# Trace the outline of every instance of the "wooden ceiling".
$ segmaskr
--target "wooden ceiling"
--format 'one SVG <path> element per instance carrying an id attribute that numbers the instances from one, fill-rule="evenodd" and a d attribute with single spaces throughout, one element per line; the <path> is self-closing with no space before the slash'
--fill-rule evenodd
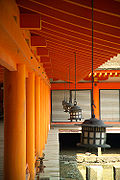
<path id="1" fill-rule="evenodd" d="M 45 48 L 48 52 L 47 60 L 42 57 L 40 50 L 38 55 L 41 56 L 41 63 L 42 63 L 49 78 L 64 80 L 68 80 L 69 68 L 69 64 L 71 71 L 71 80 L 74 81 L 74 58 L 75 60 L 74 51 L 77 55 L 77 81 L 83 79 L 91 72 L 92 50 L 92 31 L 91 14 L 92 16 L 91 7 L 91 0 L 44 0 L 17 0 L 17 4 L 20 9 L 20 14 L 39 14 L 41 18 L 41 30 L 31 30 L 31 36 L 39 36 L 42 38 L 44 38 L 47 44 Z M 98 68 L 102 64 L 106 61 L 120 53 L 120 2 L 112 0 L 94 0 L 94 69 Z M 31 21 L 32 24 L 32 18 Z"/>

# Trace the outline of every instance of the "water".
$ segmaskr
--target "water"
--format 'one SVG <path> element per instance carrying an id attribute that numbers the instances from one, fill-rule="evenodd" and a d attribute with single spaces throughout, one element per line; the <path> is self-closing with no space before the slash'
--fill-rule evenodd
<path id="1" fill-rule="evenodd" d="M 93 160 L 96 156 L 97 158 L 97 151 L 95 152 L 90 153 L 86 151 L 86 149 L 79 148 L 75 147 L 68 147 L 70 148 L 65 148 L 60 151 L 60 174 L 61 180 L 81 180 L 86 179 L 85 170 L 86 172 L 86 166 L 91 164 L 96 165 L 102 165 L 104 166 L 108 164 L 115 165 L 117 163 L 120 165 L 120 161 L 118 162 L 117 162 L 119 158 L 120 160 L 120 148 L 116 148 L 106 149 L 105 152 L 102 152 L 102 156 L 105 157 L 105 162 L 96 163 L 87 163 L 89 162 L 80 163 L 79 158 L 80 156 L 84 156 L 86 155 L 89 159 L 89 157 Z M 113 158 L 113 162 L 111 162 L 109 164 L 109 160 L 112 161 Z M 114 162 L 115 160 L 116 158 L 116 162 Z M 84 171 L 83 173 L 80 172 Z M 83 177 L 84 175 L 84 179 Z M 81 170 L 82 168 L 82 171 Z"/>
<path id="2" fill-rule="evenodd" d="M 60 155 L 60 174 L 61 180 L 81 180 L 83 179 L 81 174 L 79 170 L 79 163 L 77 161 L 77 156 L 80 152 L 81 154 L 81 151 L 75 148 L 71 148 L 67 149 L 61 150 Z"/>

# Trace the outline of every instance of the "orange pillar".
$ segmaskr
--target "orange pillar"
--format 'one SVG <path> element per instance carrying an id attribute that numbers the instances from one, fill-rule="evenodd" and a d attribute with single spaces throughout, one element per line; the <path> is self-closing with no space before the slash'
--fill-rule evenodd
<path id="1" fill-rule="evenodd" d="M 48 109 L 48 102 L 49 104 L 48 99 L 48 85 L 46 85 L 46 140 L 47 142 L 48 132 L 48 112 L 49 114 Z"/>
<path id="2" fill-rule="evenodd" d="M 48 106 L 49 102 L 48 93 L 48 84 L 46 87 L 47 91 L 46 89 L 46 97 L 47 95 L 46 100 L 47 108 L 46 106 L 47 111 L 46 109 L 47 113 L 46 111 L 47 117 L 47 138 L 48 136 L 49 121 L 49 111 Z"/>
<path id="3" fill-rule="evenodd" d="M 26 93 L 25 84 L 25 65 L 18 65 L 17 70 L 16 72 L 11 72 L 7 70 L 5 70 L 4 77 L 4 179 L 7 180 L 25 180 L 26 176 L 26 96 L 25 91 Z"/>
<path id="4" fill-rule="evenodd" d="M 43 89 L 42 87 L 43 91 L 42 89 L 43 95 L 43 104 L 42 102 L 43 106 L 43 113 L 42 118 L 43 116 L 42 120 L 43 124 L 43 138 L 44 136 L 43 143 L 43 149 L 45 149 L 45 129 L 46 131 L 45 126 L 45 83 L 43 79 Z"/>
<path id="5" fill-rule="evenodd" d="M 34 180 L 35 176 L 35 76 L 34 72 L 28 74 L 27 83 L 26 98 L 27 96 L 27 107 L 26 111 L 27 115 L 26 117 L 27 117 L 26 131 L 27 137 L 27 152 L 26 150 L 27 156 L 27 162 L 29 167 L 30 175 L 30 180 Z"/>
<path id="6" fill-rule="evenodd" d="M 94 103 L 96 107 L 97 108 L 94 108 L 95 117 L 98 119 L 99 119 L 99 84 L 98 83 L 94 83 L 94 93 L 93 91 L 94 99 Z"/>
<path id="7" fill-rule="evenodd" d="M 51 91 L 50 86 L 48 92 L 49 90 L 49 103 L 48 107 L 49 111 L 49 127 L 48 132 L 50 128 L 51 115 Z"/>
<path id="8" fill-rule="evenodd" d="M 44 129 L 43 124 L 43 81 L 44 80 L 40 79 L 40 157 L 44 156 L 43 155 L 43 146 L 44 138 L 43 133 Z"/>
<path id="9" fill-rule="evenodd" d="M 48 121 L 47 112 L 47 86 L 45 82 L 45 145 L 47 142 L 47 119 Z"/>
<path id="10" fill-rule="evenodd" d="M 41 77 L 37 76 L 35 78 L 35 149 L 37 157 L 37 158 L 40 157 L 40 78 Z"/>
<path id="11" fill-rule="evenodd" d="M 51 118 L 51 95 L 50 97 L 51 93 L 50 95 L 51 91 L 49 86 L 48 91 L 48 97 L 49 101 L 47 102 L 49 102 L 48 106 L 49 114 L 49 119 L 48 122 L 49 120 L 49 125 L 48 130 L 49 132 Z"/>

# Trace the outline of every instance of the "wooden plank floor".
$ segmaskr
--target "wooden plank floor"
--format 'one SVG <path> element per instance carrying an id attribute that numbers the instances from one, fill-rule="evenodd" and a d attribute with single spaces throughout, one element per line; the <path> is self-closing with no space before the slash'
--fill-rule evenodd
<path id="1" fill-rule="evenodd" d="M 3 180 L 3 169 L 4 155 L 4 124 L 2 120 L 0 120 L 0 180 Z"/>
<path id="2" fill-rule="evenodd" d="M 44 173 L 40 173 L 40 179 L 45 178 L 49 178 L 51 180 L 59 180 L 60 178 L 59 160 L 59 143 L 58 130 L 56 129 L 51 129 L 49 132 L 48 136 L 47 143 L 45 146 L 44 155 L 45 153 L 44 166 L 45 164 Z"/>

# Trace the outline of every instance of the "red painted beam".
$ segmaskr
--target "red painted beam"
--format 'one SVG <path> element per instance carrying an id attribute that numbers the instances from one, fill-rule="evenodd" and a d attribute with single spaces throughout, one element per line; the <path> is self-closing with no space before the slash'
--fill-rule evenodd
<path id="1" fill-rule="evenodd" d="M 55 36 L 51 34 L 47 35 L 46 33 L 42 32 L 41 33 L 44 38 L 46 38 L 47 43 L 50 42 L 50 43 L 54 43 L 66 46 L 70 48 L 77 49 L 85 50 L 85 49 L 89 51 L 91 51 L 92 46 L 91 46 L 89 42 L 89 44 L 85 43 L 82 41 L 81 42 L 75 41 L 67 40 L 64 38 Z M 113 48 L 111 47 L 100 45 L 99 46 L 98 44 L 94 46 L 94 51 L 99 53 L 99 51 L 104 54 L 105 53 L 109 55 L 109 54 L 113 54 L 113 56 L 120 52 L 120 50 L 118 49 Z"/>
<path id="2" fill-rule="evenodd" d="M 43 67 L 47 69 L 50 69 L 51 67 L 51 63 L 43 63 Z"/>
<path id="3" fill-rule="evenodd" d="M 31 38 L 31 46 L 40 47 L 46 47 L 47 44 L 46 43 L 45 38 L 44 38 L 40 36 L 32 35 Z"/>
<path id="4" fill-rule="evenodd" d="M 120 70 L 96 70 L 93 72 L 100 73 L 117 73 L 115 72 L 120 73 Z"/>
<path id="5" fill-rule="evenodd" d="M 48 57 L 40 57 L 40 62 L 43 63 L 50 62 L 50 58 Z"/>
<path id="6" fill-rule="evenodd" d="M 91 29 L 91 12 L 89 17 L 84 17 L 84 15 L 88 9 L 84 11 L 85 12 L 81 15 L 74 14 L 76 13 L 75 11 L 73 14 L 68 12 L 66 13 L 62 11 L 54 9 L 55 8 L 50 8 L 47 6 L 42 5 L 42 3 L 37 3 L 34 1 L 30 1 L 24 0 L 26 1 L 20 0 L 19 0 L 18 5 L 28 9 L 34 12 L 41 13 L 42 17 L 42 20 L 45 20 L 44 17 L 48 19 L 48 17 L 51 18 L 52 16 L 52 21 L 56 20 L 57 19 L 61 21 L 62 22 L 69 23 L 67 24 L 72 24 L 76 26 L 83 27 L 85 29 Z M 97 31 L 107 33 L 112 35 L 119 36 L 120 35 L 119 28 L 117 30 L 117 27 L 120 27 L 119 23 L 119 19 L 117 16 L 116 24 L 109 20 L 113 19 L 111 17 L 112 14 L 107 16 L 107 14 L 104 15 L 104 20 L 103 18 L 101 23 L 100 20 L 95 19 L 94 23 L 94 27 L 95 31 Z M 78 12 L 80 11 L 78 6 Z M 114 27 L 115 25 L 115 29 Z M 97 19 L 97 16 L 96 17 Z"/>
<path id="7" fill-rule="evenodd" d="M 20 27 L 24 29 L 33 30 L 41 30 L 41 18 L 39 14 L 20 14 Z"/>
<path id="8" fill-rule="evenodd" d="M 54 50 L 52 49 L 58 50 L 63 52 L 68 52 L 69 54 L 71 53 L 73 54 L 75 48 L 76 50 L 76 51 L 79 55 L 79 53 L 82 54 L 90 54 L 90 56 L 92 52 L 91 49 L 87 48 L 85 49 L 81 47 L 74 48 L 76 47 L 72 46 L 67 46 L 63 41 L 62 45 L 60 42 L 56 41 L 49 41 L 47 38 L 47 46 L 48 48 Z M 109 56 L 107 57 L 111 57 L 115 56 L 115 54 L 111 52 L 112 53 L 104 52 L 101 50 L 95 50 L 94 48 L 94 55 L 97 55 L 103 57 L 105 55 Z M 65 54 L 67 53 L 63 53 Z M 117 56 L 117 53 L 116 54 Z"/>
<path id="9" fill-rule="evenodd" d="M 65 89 L 65 83 L 51 83 L 51 90 L 64 90 Z M 77 89 L 91 89 L 92 87 L 91 83 L 77 83 L 76 86 Z M 70 87 L 71 89 L 75 89 L 75 84 L 73 83 L 71 83 Z M 69 84 L 66 84 L 68 86 L 66 88 L 70 89 L 69 88 Z"/>
<path id="10" fill-rule="evenodd" d="M 55 31 L 52 29 L 47 29 L 43 27 L 42 28 L 42 32 L 47 34 L 48 35 L 50 34 L 55 36 L 64 38 L 64 39 L 73 41 L 74 42 L 81 42 L 85 44 L 91 45 L 91 38 L 92 38 L 91 36 L 79 35 L 79 37 L 77 36 L 78 37 L 71 35 L 70 36 L 67 32 L 63 34 L 63 33 Z M 101 45 L 105 47 L 108 46 L 106 47 L 110 47 L 116 49 L 120 49 L 120 43 L 113 43 L 110 38 L 109 41 L 106 41 L 102 39 L 103 40 L 96 38 L 94 38 L 94 46 Z"/>
<path id="11" fill-rule="evenodd" d="M 42 26 L 43 28 L 51 30 L 55 32 L 59 32 L 63 34 L 67 34 L 67 35 L 75 37 L 80 38 L 80 37 L 86 39 L 86 40 L 91 39 L 91 32 L 89 33 L 85 33 L 80 31 L 76 31 L 66 28 L 60 27 L 62 26 L 57 26 L 53 24 L 42 21 Z M 100 32 L 98 33 L 99 32 L 94 32 L 94 40 L 102 40 L 108 42 L 117 43 L 115 44 L 120 44 L 120 38 L 118 37 L 109 36 L 108 34 L 101 34 Z"/>
<path id="12" fill-rule="evenodd" d="M 79 39 L 71 38 L 68 39 L 64 37 L 59 34 L 60 35 L 53 34 L 43 31 L 42 30 L 40 34 L 44 37 L 47 39 L 45 40 L 49 39 L 53 41 L 55 40 L 55 41 L 57 40 L 61 42 L 61 43 L 63 42 L 69 45 L 69 46 L 73 45 L 77 47 L 82 46 L 80 47 L 86 48 L 90 48 L 91 50 L 92 44 L 93 43 Z M 94 43 L 94 49 L 96 49 L 97 51 L 97 49 L 107 52 L 118 53 L 120 52 L 119 48 L 119 44 L 117 47 L 107 46 L 107 43 L 106 45 L 102 44 Z"/>
<path id="13" fill-rule="evenodd" d="M 49 54 L 48 49 L 43 47 L 37 47 L 37 55 L 40 56 L 47 56 L 48 58 Z"/>
<path id="14" fill-rule="evenodd" d="M 70 51 L 70 53 L 65 50 L 66 49 L 61 49 L 56 47 L 54 48 L 55 47 L 51 48 L 50 44 L 48 47 L 49 49 L 50 55 L 52 53 L 57 55 L 58 53 L 60 56 L 65 58 L 66 56 L 66 58 L 73 59 L 73 52 L 71 53 Z M 78 54 L 80 58 L 86 58 L 91 59 L 92 54 L 90 54 L 92 53 L 88 51 L 87 53 L 87 51 L 83 53 L 84 52 L 78 52 L 77 50 L 77 54 Z M 103 55 L 96 53 L 94 53 L 94 58 L 101 60 L 102 59 L 108 59 L 108 60 L 112 57 L 114 56 Z"/>
<path id="15" fill-rule="evenodd" d="M 69 1 L 61 1 L 59 0 L 56 4 L 56 0 L 49 1 L 49 0 L 44 1 L 40 0 L 36 0 L 36 3 L 40 4 L 43 8 L 48 8 L 60 13 L 61 11 L 64 14 L 68 14 L 74 16 L 89 19 L 87 20 L 91 20 L 91 3 L 89 7 L 85 6 L 83 6 L 83 2 L 80 1 L 79 4 L 75 4 L 73 1 L 73 3 Z M 96 0 L 94 2 L 94 21 L 100 23 L 108 24 L 116 26 L 117 22 L 119 21 L 119 17 L 115 15 L 119 15 L 119 11 L 120 5 L 119 3 L 112 0 L 109 0 L 109 2 L 99 2 Z M 115 21 L 111 21 L 115 16 L 117 20 Z M 104 7 L 104 5 L 105 6 L 105 10 Z M 104 12 L 103 11 L 104 8 Z"/>
<path id="16" fill-rule="evenodd" d="M 97 85 L 99 88 L 100 89 L 120 89 L 120 83 L 118 82 L 105 82 L 101 83 L 97 83 Z M 64 90 L 65 89 L 64 85 L 66 84 L 63 83 L 51 83 L 51 90 Z M 77 83 L 77 89 L 91 89 L 92 87 L 91 83 Z M 74 83 L 71 83 L 71 89 L 74 89 Z M 66 87 L 69 89 L 69 86 Z"/>

